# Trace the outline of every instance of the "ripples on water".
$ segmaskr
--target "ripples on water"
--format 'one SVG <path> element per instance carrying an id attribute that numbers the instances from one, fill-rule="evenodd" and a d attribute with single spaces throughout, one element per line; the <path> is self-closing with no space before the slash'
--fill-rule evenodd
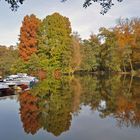
<path id="1" fill-rule="evenodd" d="M 107 76 L 103 77 L 99 76 L 90 76 L 62 77 L 60 80 L 56 79 L 50 78 L 40 82 L 34 88 L 19 95 L 9 96 L 0 98 L 0 136 L 2 140 L 53 140 L 57 139 L 64 140 L 120 140 L 133 140 L 131 139 L 139 140 L 140 136 L 140 79 L 138 78 L 115 75 L 113 76 Z"/>

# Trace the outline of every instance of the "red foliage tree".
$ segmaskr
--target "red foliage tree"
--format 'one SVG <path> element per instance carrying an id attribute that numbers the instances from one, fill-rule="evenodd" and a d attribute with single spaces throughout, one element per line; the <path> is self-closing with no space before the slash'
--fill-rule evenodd
<path id="1" fill-rule="evenodd" d="M 19 42 L 20 40 L 19 47 L 19 53 L 21 58 L 26 61 L 29 60 L 30 56 L 37 51 L 37 34 L 38 28 L 40 24 L 40 20 L 37 18 L 36 17 L 36 16 L 32 14 L 33 15 L 28 16 L 28 15 L 24 17 L 24 19 L 22 23 L 22 26 L 20 30 L 20 35 Z"/>

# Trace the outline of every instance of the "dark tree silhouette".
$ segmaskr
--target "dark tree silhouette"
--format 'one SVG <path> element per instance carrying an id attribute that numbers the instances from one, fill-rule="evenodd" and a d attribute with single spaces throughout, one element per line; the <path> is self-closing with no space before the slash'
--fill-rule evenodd
<path id="1" fill-rule="evenodd" d="M 93 5 L 93 2 L 96 2 L 100 4 L 102 8 L 100 13 L 104 15 L 104 14 L 108 12 L 108 11 L 114 4 L 114 2 L 112 1 L 116 1 L 121 2 L 124 0 L 86 0 L 85 1 L 83 5 L 84 9 L 85 8 L 89 7 L 92 3 Z M 63 2 L 68 0 L 62 0 L 62 2 Z"/>
<path id="2" fill-rule="evenodd" d="M 26 0 L 5 0 L 10 6 L 10 7 L 12 11 L 16 11 L 20 4 L 24 4 L 22 3 Z"/>
<path id="3" fill-rule="evenodd" d="M 88 7 L 92 4 L 94 3 L 92 2 L 96 2 L 100 4 L 102 8 L 100 13 L 103 14 L 107 13 L 110 8 L 114 5 L 114 1 L 122 2 L 124 0 L 85 0 L 84 5 L 83 3 L 83 7 L 87 8 Z M 10 8 L 14 11 L 16 11 L 20 4 L 24 4 L 22 3 L 26 0 L 6 0 L 4 1 L 8 2 L 9 5 L 10 3 Z M 63 2 L 68 0 L 61 0 Z"/>

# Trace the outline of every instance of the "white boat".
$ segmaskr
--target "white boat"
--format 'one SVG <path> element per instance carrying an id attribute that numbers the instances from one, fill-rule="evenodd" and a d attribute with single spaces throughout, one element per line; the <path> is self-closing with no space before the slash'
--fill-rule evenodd
<path id="1" fill-rule="evenodd" d="M 29 87 L 38 82 L 38 79 L 37 78 L 32 76 L 28 76 L 27 74 L 23 74 L 22 73 L 15 75 L 11 75 L 7 77 L 3 80 L 4 82 L 5 83 L 10 86 L 14 85 L 18 86 L 19 85 L 25 84 L 23 85 L 28 85 Z"/>
<path id="2" fill-rule="evenodd" d="M 7 84 L 0 82 L 0 90 L 8 89 L 9 87 Z"/>

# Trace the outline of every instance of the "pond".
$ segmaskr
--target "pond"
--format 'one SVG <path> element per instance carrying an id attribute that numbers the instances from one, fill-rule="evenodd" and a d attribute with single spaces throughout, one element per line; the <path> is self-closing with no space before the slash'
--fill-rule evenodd
<path id="1" fill-rule="evenodd" d="M 32 89 L 18 95 L 14 95 L 2 97 L 0 97 L 0 138 L 3 140 L 133 140 L 140 140 L 140 78 L 116 75 L 108 76 L 96 76 L 86 75 L 84 76 L 72 76 L 70 77 L 66 76 L 59 79 L 48 78 L 40 82 Z"/>

